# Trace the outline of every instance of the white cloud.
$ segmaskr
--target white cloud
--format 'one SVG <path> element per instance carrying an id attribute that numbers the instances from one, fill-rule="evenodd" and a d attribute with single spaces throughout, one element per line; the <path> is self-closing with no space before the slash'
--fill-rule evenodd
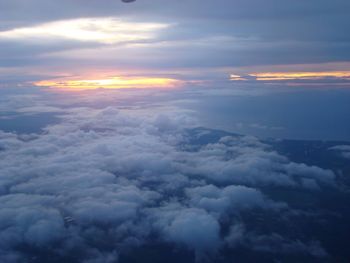
<path id="1" fill-rule="evenodd" d="M 196 208 L 182 208 L 181 205 L 171 204 L 162 208 L 158 211 L 154 211 L 157 217 L 155 224 L 163 234 L 166 240 L 185 245 L 189 248 L 193 249 L 198 253 L 209 253 L 215 251 L 220 244 L 220 240 L 219 236 L 220 226 L 217 220 L 211 215 L 204 210 Z"/>
<path id="2" fill-rule="evenodd" d="M 344 158 L 349 159 L 350 159 L 350 145 L 339 145 L 337 146 L 331 147 L 330 150 L 334 150 L 335 151 L 340 152 L 340 153 Z"/>
<path id="3" fill-rule="evenodd" d="M 0 241 L 6 260 L 16 262 L 16 257 L 22 254 L 15 249 L 21 244 L 31 247 L 43 248 L 54 244 L 60 255 L 68 255 L 73 248 L 87 262 L 114 262 L 125 249 L 147 243 L 152 236 L 164 242 L 169 242 L 195 251 L 198 260 L 207 255 L 213 255 L 226 241 L 239 242 L 243 230 L 239 230 L 241 213 L 257 209 L 283 213 L 289 209 L 283 202 L 273 201 L 261 191 L 262 186 L 279 186 L 306 189 L 334 184 L 334 176 L 332 172 L 319 168 L 291 162 L 254 137 L 228 136 L 215 143 L 192 146 L 190 134 L 195 123 L 185 112 L 166 112 L 159 114 L 137 114 L 136 110 L 130 112 L 111 107 L 96 109 L 85 107 L 65 108 L 60 122 L 45 128 L 44 133 L 25 137 L 9 133 L 0 132 L 0 186 Z M 226 223 L 233 223 L 229 237 L 221 236 Z M 108 249 L 97 249 L 104 240 L 108 240 Z M 199 132 L 206 137 L 211 131 Z M 233 219 L 227 221 L 227 214 Z"/>
<path id="4" fill-rule="evenodd" d="M 196 207 L 199 207 L 208 211 L 209 212 L 213 212 L 220 215 L 231 212 L 232 213 L 239 213 L 239 210 L 242 210 L 256 208 L 267 208 L 271 209 L 276 208 L 282 208 L 287 205 L 278 204 L 266 199 L 262 193 L 256 189 L 243 186 L 235 185 L 231 185 L 224 188 L 219 188 L 213 185 L 207 185 L 205 186 L 191 188 L 187 190 L 187 194 L 190 198 L 190 204 Z"/>
<path id="5" fill-rule="evenodd" d="M 156 33 L 160 30 L 168 27 L 169 25 L 162 23 L 151 23 L 131 22 L 115 19 L 117 18 L 84 18 L 51 22 L 37 25 L 30 27 L 17 28 L 0 32 L 0 38 L 14 40 L 26 40 L 31 39 L 45 41 L 60 38 L 71 40 L 96 42 L 106 44 L 113 44 L 126 42 L 150 40 L 155 37 Z"/>

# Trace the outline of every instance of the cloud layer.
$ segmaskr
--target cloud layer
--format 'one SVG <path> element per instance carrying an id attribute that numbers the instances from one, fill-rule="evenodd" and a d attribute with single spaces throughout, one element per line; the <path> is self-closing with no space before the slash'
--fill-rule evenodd
<path id="1" fill-rule="evenodd" d="M 264 189 L 279 187 L 310 192 L 335 187 L 335 175 L 332 171 L 290 161 L 256 138 L 247 136 L 223 135 L 216 139 L 204 140 L 212 137 L 213 131 L 195 127 L 195 122 L 188 114 L 171 112 L 160 114 L 139 116 L 133 112 L 124 111 L 112 106 L 99 108 L 77 107 L 63 110 L 60 122 L 47 127 L 43 134 L 22 135 L 0 132 L 0 208 L 0 246 L 1 262 L 20 262 L 35 256 L 38 263 L 43 261 L 46 255 L 74 262 L 117 262 L 121 255 L 126 255 L 135 248 L 156 243 L 170 244 L 193 252 L 197 261 L 215 257 L 228 247 L 245 246 L 258 251 L 273 251 L 281 253 L 300 253 L 321 258 L 327 254 L 315 240 L 293 241 L 282 233 L 267 232 L 263 234 L 255 233 L 243 216 L 256 211 L 269 215 L 278 214 L 284 216 L 287 224 L 292 213 L 300 213 L 284 201 L 270 197 Z"/>
<path id="2" fill-rule="evenodd" d="M 115 71 L 114 77 L 122 71 L 140 70 L 144 72 L 148 70 L 155 74 L 174 74 L 182 71 L 182 79 L 189 75 L 195 79 L 206 79 L 208 75 L 202 72 L 209 69 L 214 78 L 226 79 L 237 70 L 252 74 L 243 67 L 282 65 L 299 65 L 298 71 L 305 71 L 305 64 L 319 64 L 349 62 L 349 38 L 347 32 L 349 26 L 348 11 L 350 7 L 348 1 L 344 0 L 331 1 L 327 0 L 302 2 L 269 0 L 262 5 L 259 1 L 222 1 L 218 4 L 208 0 L 182 1 L 140 1 L 127 5 L 121 1 L 109 0 L 103 2 L 92 0 L 87 4 L 83 1 L 62 1 L 58 4 L 54 1 L 30 0 L 25 2 L 18 0 L 9 3 L 3 0 L 0 3 L 0 70 L 15 68 L 25 80 L 21 82 L 51 79 L 63 74 L 80 76 L 84 73 L 92 73 L 102 68 Z M 334 66 L 326 69 L 330 71 L 336 70 Z M 343 66 L 340 70 L 347 71 L 348 67 Z M 4 79 L 9 74 L 2 74 Z"/>

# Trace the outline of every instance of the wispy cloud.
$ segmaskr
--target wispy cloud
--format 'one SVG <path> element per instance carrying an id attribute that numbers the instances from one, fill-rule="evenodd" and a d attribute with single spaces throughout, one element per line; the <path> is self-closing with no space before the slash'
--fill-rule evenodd
<path id="1" fill-rule="evenodd" d="M 308 86 L 306 85 L 321 86 L 328 85 L 332 84 L 332 86 L 350 86 L 350 71 L 343 70 L 345 71 L 304 71 L 282 72 L 259 72 L 244 74 L 243 75 L 231 74 L 229 79 L 232 81 L 239 81 L 260 82 L 268 84 L 280 84 L 282 83 L 291 86 Z"/>
<path id="2" fill-rule="evenodd" d="M 24 40 L 28 41 L 41 40 L 48 40 L 57 38 L 61 38 L 80 41 L 88 41 L 106 44 L 113 44 L 132 41 L 153 39 L 159 29 L 160 30 L 169 27 L 169 25 L 164 23 L 151 23 L 129 22 L 114 18 L 79 18 L 81 19 L 66 20 L 51 22 L 37 25 L 30 27 L 15 28 L 7 31 L 0 32 L 0 38 L 23 41 Z"/>

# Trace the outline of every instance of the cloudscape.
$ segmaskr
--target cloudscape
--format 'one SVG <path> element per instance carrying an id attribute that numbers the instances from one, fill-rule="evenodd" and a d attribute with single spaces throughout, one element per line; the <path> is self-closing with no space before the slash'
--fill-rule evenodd
<path id="1" fill-rule="evenodd" d="M 78 0 L 74 1 L 32 0 L 0 0 L 0 263 L 145 263 L 312 262 L 350 262 L 349 242 L 350 198 L 350 49 L 349 26 L 350 2 L 345 0 L 292 1 L 288 0 L 226 0 L 220 1 L 198 0 Z"/>

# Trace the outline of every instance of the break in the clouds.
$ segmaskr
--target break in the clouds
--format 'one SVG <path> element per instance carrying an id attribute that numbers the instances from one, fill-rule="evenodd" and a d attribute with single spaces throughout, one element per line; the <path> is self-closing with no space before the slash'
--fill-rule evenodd
<path id="1" fill-rule="evenodd" d="M 38 0 L 22 1 L 0 1 L 0 71 L 3 78 L 13 76 L 9 69 L 16 69 L 24 79 L 18 80 L 17 84 L 40 81 L 49 81 L 54 78 L 68 75 L 74 79 L 85 80 L 87 74 L 90 79 L 96 79 L 96 73 L 102 70 L 110 72 L 103 77 L 127 77 L 131 74 L 143 77 L 166 75 L 167 78 L 176 74 L 178 79 L 207 80 L 209 71 L 213 80 L 229 80 L 231 75 L 271 73 L 271 65 L 299 65 L 298 72 L 305 73 L 308 64 L 328 64 L 327 72 L 333 72 L 338 65 L 344 65 L 339 71 L 348 71 L 349 67 L 342 63 L 349 61 L 349 40 L 347 32 L 349 25 L 348 12 L 350 8 L 347 0 L 330 1 L 326 0 L 301 2 L 269 0 L 262 4 L 257 1 L 222 1 L 218 3 L 210 1 L 137 1 L 127 4 L 117 0 L 97 1 L 42 1 Z M 259 73 L 250 68 L 263 65 Z M 317 76 L 321 73 L 314 69 L 313 73 Z M 2 85 L 8 84 L 10 80 L 5 80 Z M 278 66 L 272 70 L 279 73 Z M 343 86 L 349 86 L 346 80 Z M 290 74 L 288 69 L 284 74 Z"/>

